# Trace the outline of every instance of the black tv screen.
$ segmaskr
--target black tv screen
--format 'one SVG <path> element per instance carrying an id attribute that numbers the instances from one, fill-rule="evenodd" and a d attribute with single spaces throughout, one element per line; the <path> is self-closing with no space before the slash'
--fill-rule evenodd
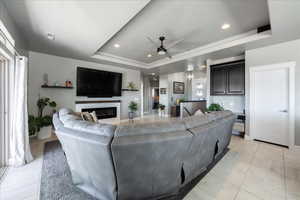
<path id="1" fill-rule="evenodd" d="M 97 70 L 93 69 L 78 67 L 77 68 L 77 96 L 98 97 L 106 97 L 121 96 L 122 78 L 122 74 L 113 72 Z"/>

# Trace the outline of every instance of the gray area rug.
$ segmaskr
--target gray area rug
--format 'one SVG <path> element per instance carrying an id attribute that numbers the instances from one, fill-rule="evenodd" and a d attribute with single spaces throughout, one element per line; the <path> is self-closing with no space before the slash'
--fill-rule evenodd
<path id="1" fill-rule="evenodd" d="M 66 160 L 66 158 L 59 142 L 60 141 L 54 141 L 45 143 L 44 154 L 44 158 L 43 162 L 41 182 L 40 193 L 40 200 L 98 200 L 98 199 L 87 194 L 78 188 L 74 186 L 72 182 L 70 170 Z M 220 157 L 210 164 L 207 171 L 203 173 L 189 183 L 184 187 L 180 189 L 180 191 L 177 195 L 164 198 L 159 199 L 161 200 L 182 200 L 188 193 L 214 166 L 228 151 L 228 148 Z"/>
<path id="2" fill-rule="evenodd" d="M 87 194 L 78 188 L 74 186 L 72 182 L 70 170 L 66 160 L 66 158 L 59 142 L 54 140 L 53 142 L 49 142 L 45 144 L 44 153 L 44 158 L 43 162 L 41 183 L 40 192 L 40 200 L 99 200 Z"/>

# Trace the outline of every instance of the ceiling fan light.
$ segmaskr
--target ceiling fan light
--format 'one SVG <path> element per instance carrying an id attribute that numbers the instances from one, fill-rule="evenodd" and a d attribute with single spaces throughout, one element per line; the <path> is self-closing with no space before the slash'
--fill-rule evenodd
<path id="1" fill-rule="evenodd" d="M 165 55 L 167 53 L 165 51 L 161 50 L 159 52 L 158 50 L 158 55 Z"/>

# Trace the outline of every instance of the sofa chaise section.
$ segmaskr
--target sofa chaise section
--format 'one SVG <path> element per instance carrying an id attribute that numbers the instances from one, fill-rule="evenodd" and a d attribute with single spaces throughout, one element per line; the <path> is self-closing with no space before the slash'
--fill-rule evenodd
<path id="1" fill-rule="evenodd" d="M 72 176 L 73 183 L 78 187 L 88 193 L 100 199 L 109 200 L 116 199 L 116 182 L 110 147 L 114 132 L 116 127 L 105 124 L 96 124 L 84 121 L 82 121 L 80 117 L 77 117 L 70 109 L 61 109 L 59 113 L 55 113 L 53 117 L 53 122 L 55 127 L 55 131 L 58 138 L 66 155 L 67 160 Z"/>
<path id="2" fill-rule="evenodd" d="M 214 161 L 214 159 L 221 155 L 228 146 L 230 142 L 232 130 L 233 125 L 235 120 L 235 116 L 232 112 L 228 111 L 224 111 L 222 112 L 214 112 L 201 116 L 194 116 L 188 117 L 183 120 L 186 126 L 186 129 L 190 131 L 193 135 L 192 142 L 186 154 L 183 165 L 186 177 L 186 183 L 190 182 L 190 181 L 198 176 L 207 169 L 208 165 Z"/>

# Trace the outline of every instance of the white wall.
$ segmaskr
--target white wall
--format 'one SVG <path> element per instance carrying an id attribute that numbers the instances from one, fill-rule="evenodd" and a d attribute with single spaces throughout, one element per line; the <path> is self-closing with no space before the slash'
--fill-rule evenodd
<path id="1" fill-rule="evenodd" d="M 169 84 L 168 75 L 161 75 L 160 77 L 159 84 L 159 88 L 166 88 L 167 90 L 166 89 L 166 94 L 160 94 L 159 101 L 159 103 L 164 105 L 166 106 L 165 108 L 165 112 L 168 113 L 169 113 L 169 99 L 170 91 Z"/>
<path id="2" fill-rule="evenodd" d="M 159 88 L 167 88 L 167 94 L 160 94 L 160 104 L 162 104 L 166 106 L 166 113 L 170 114 L 170 106 L 171 106 L 175 105 L 176 101 L 176 99 L 186 98 L 187 92 L 187 87 L 186 76 L 185 72 L 177 72 L 179 73 L 174 73 L 160 76 L 159 84 Z M 185 84 L 185 94 L 174 94 L 173 91 L 173 84 L 174 80 L 176 82 L 184 82 Z"/>
<path id="3" fill-rule="evenodd" d="M 300 103 L 299 105 L 300 99 L 300 40 L 296 40 L 287 42 L 265 47 L 252 50 L 246 51 L 246 71 L 245 69 L 246 77 L 246 120 L 247 118 L 246 125 L 246 133 L 249 134 L 249 120 L 251 116 L 249 116 L 249 81 L 250 77 L 249 68 L 257 66 L 286 62 L 295 61 L 296 63 L 296 97 L 295 95 L 296 109 L 295 111 L 296 115 L 296 119 L 295 126 L 296 124 L 295 143 L 296 145 L 300 145 Z"/>
<path id="4" fill-rule="evenodd" d="M 57 102 L 58 108 L 65 107 L 75 109 L 75 100 L 92 100 L 115 99 L 121 99 L 121 118 L 123 119 L 128 118 L 128 105 L 130 101 L 136 101 L 140 106 L 140 99 L 141 97 L 140 92 L 123 92 L 122 97 L 106 98 L 98 98 L 76 97 L 76 69 L 78 66 L 83 67 L 116 72 L 123 73 L 123 89 L 127 86 L 128 82 L 134 82 L 138 88 L 140 85 L 140 71 L 127 69 L 106 65 L 90 62 L 44 54 L 30 51 L 29 54 L 28 99 L 28 108 L 30 114 L 37 114 L 37 109 L 36 102 L 39 97 L 48 97 Z M 75 89 L 51 89 L 41 88 L 43 81 L 43 74 L 48 73 L 49 85 L 52 84 L 56 81 L 62 84 L 67 80 L 71 80 Z"/>
<path id="5" fill-rule="evenodd" d="M 245 108 L 245 96 L 211 96 L 211 103 L 217 103 L 221 105 L 224 109 L 229 110 L 230 110 L 235 113 L 243 113 Z"/>
<path id="6" fill-rule="evenodd" d="M 195 100 L 206 99 L 207 95 L 207 78 L 206 73 L 201 71 L 198 71 L 193 73 L 194 76 L 191 82 L 191 88 L 187 88 L 190 90 L 191 94 L 191 99 L 188 100 Z M 203 96 L 199 96 L 198 97 L 197 92 L 200 92 L 200 90 L 203 94 Z M 200 84 L 204 88 L 200 89 L 198 88 Z"/>

